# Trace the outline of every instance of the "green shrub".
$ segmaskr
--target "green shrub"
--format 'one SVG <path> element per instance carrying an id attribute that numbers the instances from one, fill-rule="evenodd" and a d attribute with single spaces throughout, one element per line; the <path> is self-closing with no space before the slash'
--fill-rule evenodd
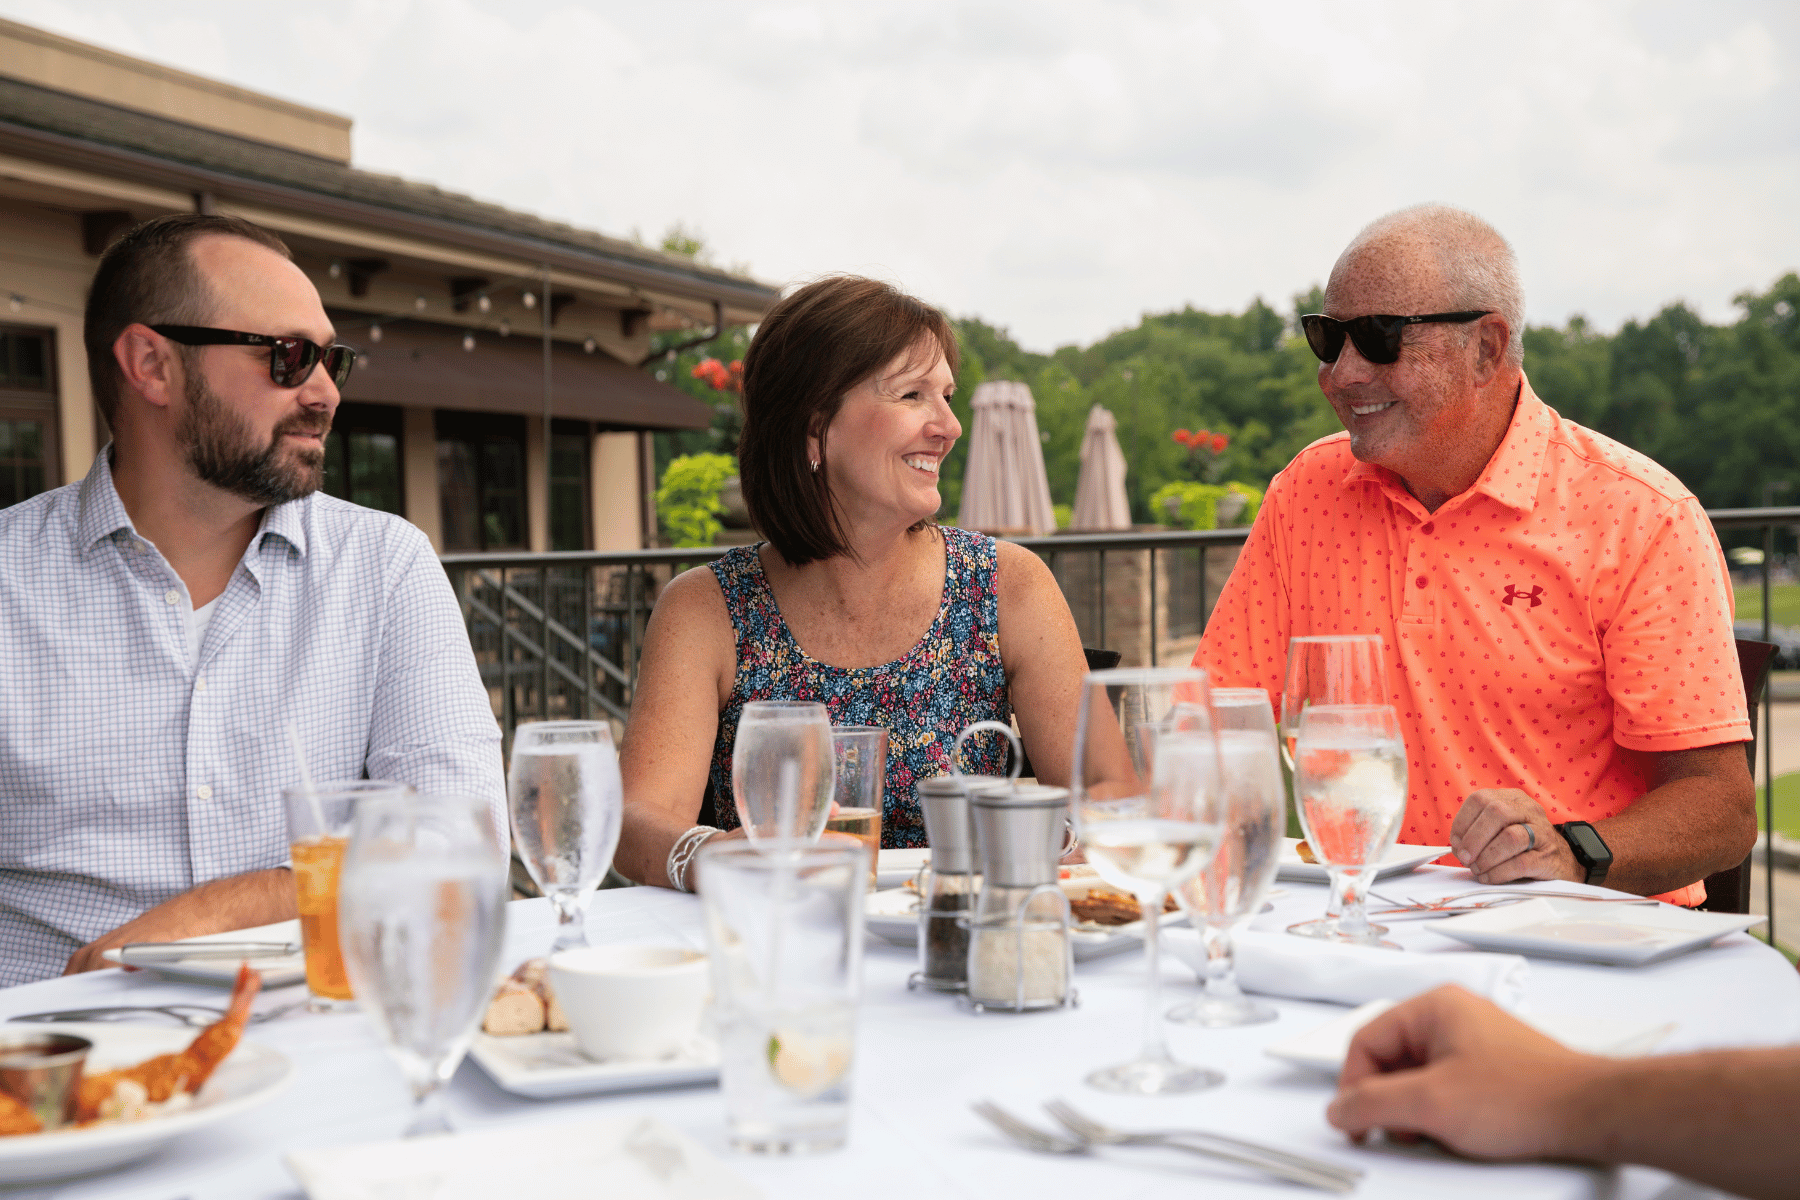
<path id="1" fill-rule="evenodd" d="M 737 473 L 736 459 L 729 455 L 703 453 L 678 457 L 670 461 L 655 495 L 659 523 L 669 544 L 678 547 L 711 546 L 723 526 L 716 516 L 725 510 L 718 494 L 725 479 Z"/>
<path id="2" fill-rule="evenodd" d="M 1237 526 L 1246 526 L 1252 522 L 1263 499 L 1263 492 L 1249 485 L 1233 482 L 1222 486 L 1188 481 L 1175 481 L 1160 487 L 1150 498 L 1150 506 L 1155 520 L 1180 528 L 1195 530 L 1210 530 L 1219 528 L 1218 516 L 1219 502 L 1229 494 L 1243 495 L 1246 501 L 1244 509 L 1232 523 Z"/>

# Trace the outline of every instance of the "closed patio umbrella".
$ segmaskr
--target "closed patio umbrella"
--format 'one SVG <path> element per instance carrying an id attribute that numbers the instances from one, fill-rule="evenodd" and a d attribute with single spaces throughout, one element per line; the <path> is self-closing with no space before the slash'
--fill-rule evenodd
<path id="1" fill-rule="evenodd" d="M 1051 532 L 1055 526 L 1032 395 L 1025 384 L 1012 381 L 989 381 L 978 386 L 972 398 L 973 422 L 958 524 L 964 528 L 1003 534 L 1041 534 Z"/>
<path id="2" fill-rule="evenodd" d="M 1097 531 L 1129 529 L 1132 523 L 1125 488 L 1126 462 L 1116 436 L 1116 418 L 1107 410 L 1096 403 L 1090 410 L 1080 452 L 1080 465 L 1075 502 L 1070 525 L 1071 529 Z"/>

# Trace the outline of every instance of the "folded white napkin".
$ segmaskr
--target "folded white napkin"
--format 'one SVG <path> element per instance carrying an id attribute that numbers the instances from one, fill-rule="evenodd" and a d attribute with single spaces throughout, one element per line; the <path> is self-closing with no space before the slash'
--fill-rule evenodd
<path id="1" fill-rule="evenodd" d="M 1276 996 L 1358 1005 L 1377 999 L 1400 1000 L 1448 983 L 1455 983 L 1510 1010 L 1520 1003 L 1529 967 L 1523 956 L 1480 952 L 1407 952 L 1307 939 L 1280 932 L 1243 931 L 1236 936 L 1236 978 L 1243 990 Z M 1171 928 L 1163 936 L 1170 950 L 1199 973 L 1204 970 L 1205 954 L 1197 931 Z"/>
<path id="2" fill-rule="evenodd" d="M 507 1127 L 453 1135 L 292 1152 L 284 1160 L 311 1200 L 484 1200 L 513 1195 L 629 1197 L 633 1200 L 753 1200 L 760 1194 L 689 1137 L 651 1117 L 624 1116 L 597 1120 Z"/>

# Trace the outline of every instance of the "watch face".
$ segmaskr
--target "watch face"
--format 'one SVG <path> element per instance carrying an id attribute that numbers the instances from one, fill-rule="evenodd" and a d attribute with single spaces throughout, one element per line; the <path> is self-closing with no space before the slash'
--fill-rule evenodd
<path id="1" fill-rule="evenodd" d="M 1594 829 L 1586 823 L 1570 823 L 1566 831 L 1572 847 L 1585 866 L 1610 861 L 1611 857 L 1610 851 Z"/>

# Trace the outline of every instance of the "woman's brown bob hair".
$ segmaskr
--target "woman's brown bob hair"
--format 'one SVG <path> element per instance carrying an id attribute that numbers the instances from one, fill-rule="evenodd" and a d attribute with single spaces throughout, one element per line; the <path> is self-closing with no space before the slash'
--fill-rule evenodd
<path id="1" fill-rule="evenodd" d="M 850 552 L 831 491 L 823 437 L 849 391 L 928 338 L 934 340 L 953 372 L 959 364 L 958 342 L 947 320 L 939 310 L 880 281 L 854 276 L 836 276 L 806 285 L 777 303 L 763 319 L 744 358 L 742 390 L 744 421 L 738 455 L 742 495 L 752 522 L 789 564 L 798 566 Z M 820 464 L 815 472 L 808 461 L 807 438 L 820 437 Z"/>

